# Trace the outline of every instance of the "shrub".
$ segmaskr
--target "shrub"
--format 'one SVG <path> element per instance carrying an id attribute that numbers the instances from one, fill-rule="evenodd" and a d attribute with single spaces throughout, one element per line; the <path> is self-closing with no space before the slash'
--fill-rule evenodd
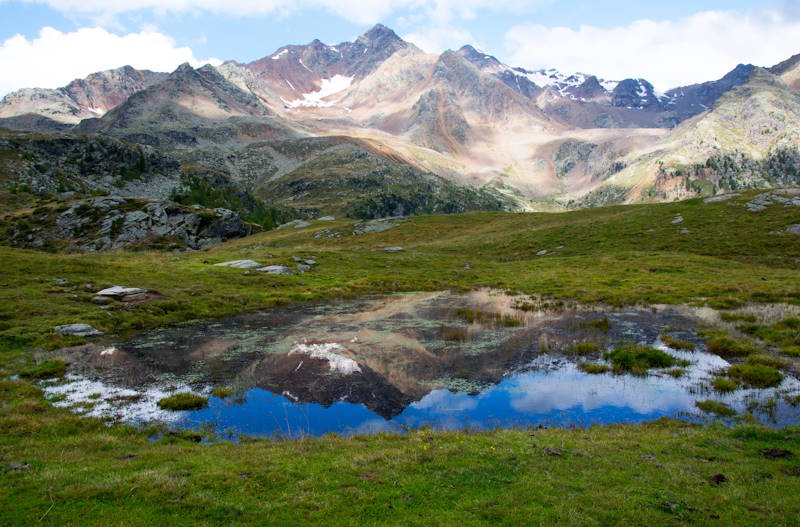
<path id="1" fill-rule="evenodd" d="M 731 378 L 742 382 L 749 387 L 764 388 L 777 386 L 782 381 L 783 377 L 780 371 L 772 367 L 759 364 L 737 364 L 729 368 L 728 375 Z"/>
<path id="2" fill-rule="evenodd" d="M 605 358 L 611 362 L 615 372 L 619 373 L 626 372 L 643 376 L 647 374 L 648 369 L 653 368 L 665 368 L 674 366 L 679 363 L 674 357 L 660 350 L 647 346 L 636 344 L 626 344 L 617 347 L 612 351 L 606 354 Z"/>
<path id="3" fill-rule="evenodd" d="M 179 393 L 163 398 L 157 402 L 160 409 L 173 411 L 197 409 L 205 407 L 208 402 L 207 398 L 199 395 L 187 392 Z"/>

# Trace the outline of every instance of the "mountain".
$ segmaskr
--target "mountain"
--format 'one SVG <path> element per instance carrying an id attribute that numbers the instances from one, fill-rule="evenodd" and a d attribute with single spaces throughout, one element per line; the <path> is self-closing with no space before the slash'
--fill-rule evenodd
<path id="1" fill-rule="evenodd" d="M 102 115 L 128 99 L 132 95 L 163 80 L 166 74 L 152 72 L 147 70 L 137 70 L 129 66 L 91 74 L 84 79 L 77 79 L 62 88 L 54 89 L 33 88 L 20 90 L 6 95 L 0 103 L 0 118 L 5 118 L 28 114 L 40 115 L 61 123 L 76 124 L 85 119 Z"/>
<path id="2" fill-rule="evenodd" d="M 217 67 L 182 65 L 170 73 L 140 72 L 128 67 L 95 74 L 57 90 L 24 90 L 7 95 L 0 107 L 0 126 L 21 132 L 8 138 L 9 148 L 24 170 L 10 169 L 2 178 L 46 196 L 68 189 L 84 199 L 97 192 L 153 200 L 175 199 L 182 204 L 235 209 L 265 227 L 285 219 L 330 215 L 360 217 L 501 209 L 534 210 L 648 200 L 667 200 L 744 186 L 771 186 L 796 176 L 792 168 L 799 142 L 795 123 L 799 111 L 800 55 L 767 69 L 741 64 L 720 79 L 659 93 L 646 78 L 607 80 L 587 72 L 566 74 L 553 69 L 529 70 L 508 64 L 470 45 L 432 55 L 403 40 L 390 29 L 379 24 L 351 42 L 329 45 L 316 40 L 304 45 L 286 45 L 251 63 L 226 62 Z M 104 140 L 125 154 L 98 164 L 95 154 Z M 148 160 L 148 171 L 136 172 L 139 151 Z M 42 137 L 23 131 L 37 131 L 53 142 L 35 143 Z M 69 136 L 78 142 L 63 153 Z M 87 176 L 75 167 L 90 167 Z"/>
<path id="3" fill-rule="evenodd" d="M 794 89 L 800 89 L 800 54 L 798 54 L 771 68 L 770 71 L 781 78 L 785 83 Z"/>
<path id="4" fill-rule="evenodd" d="M 746 82 L 733 88 L 720 97 L 710 110 L 685 121 L 653 144 L 621 159 L 625 168 L 612 176 L 587 200 L 591 203 L 602 202 L 611 195 L 615 201 L 660 200 L 674 200 L 701 194 L 711 195 L 739 189 L 794 185 L 800 180 L 800 93 L 786 84 L 783 78 L 771 72 L 781 70 L 753 68 Z"/>

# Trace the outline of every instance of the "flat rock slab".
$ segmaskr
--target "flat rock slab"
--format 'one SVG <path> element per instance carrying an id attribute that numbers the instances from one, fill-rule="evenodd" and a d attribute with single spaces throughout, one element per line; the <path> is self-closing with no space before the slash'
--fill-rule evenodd
<path id="1" fill-rule="evenodd" d="M 404 250 L 404 248 L 400 246 L 393 246 L 391 247 L 384 248 L 385 252 L 391 253 L 400 252 Z"/>
<path id="2" fill-rule="evenodd" d="M 374 234 L 386 231 L 398 226 L 402 220 L 399 218 L 386 218 L 382 219 L 372 220 L 360 222 L 354 225 L 353 230 L 353 235 Z"/>
<path id="3" fill-rule="evenodd" d="M 325 222 L 332 221 L 336 220 L 334 216 L 324 216 L 319 218 L 318 217 L 318 221 L 323 221 Z"/>
<path id="4" fill-rule="evenodd" d="M 288 267 L 281 265 L 271 265 L 256 269 L 257 271 L 269 274 L 286 275 L 290 275 L 292 272 Z"/>
<path id="5" fill-rule="evenodd" d="M 55 331 L 65 336 L 89 337 L 96 336 L 102 336 L 104 333 L 87 324 L 79 323 L 76 324 L 62 325 L 55 327 Z"/>
<path id="6" fill-rule="evenodd" d="M 278 230 L 292 227 L 298 229 L 309 227 L 312 223 L 302 220 L 294 220 L 287 223 L 281 225 L 277 227 Z"/>
<path id="7" fill-rule="evenodd" d="M 257 269 L 263 267 L 263 264 L 257 262 L 253 260 L 237 260 L 233 261 L 225 262 L 214 264 L 215 266 L 224 267 L 228 267 L 240 269 Z"/>
<path id="8" fill-rule="evenodd" d="M 786 229 L 786 230 L 789 234 L 800 235 L 800 224 L 792 224 L 794 225 L 789 225 Z"/>
<path id="9" fill-rule="evenodd" d="M 312 269 L 312 267 L 308 265 L 304 264 L 300 263 L 302 264 L 297 264 L 297 267 L 298 271 L 303 272 L 311 271 Z"/>
<path id="10" fill-rule="evenodd" d="M 116 298 L 121 298 L 136 295 L 143 295 L 147 293 L 146 289 L 132 287 L 114 286 L 113 287 L 102 290 L 96 293 L 96 296 L 102 296 Z"/>
<path id="11" fill-rule="evenodd" d="M 724 202 L 729 200 L 739 195 L 740 194 L 725 194 L 722 195 L 711 197 L 704 199 L 704 203 L 713 203 Z"/>
<path id="12" fill-rule="evenodd" d="M 672 224 L 679 224 L 683 222 L 684 220 L 684 218 L 679 214 L 672 220 Z"/>

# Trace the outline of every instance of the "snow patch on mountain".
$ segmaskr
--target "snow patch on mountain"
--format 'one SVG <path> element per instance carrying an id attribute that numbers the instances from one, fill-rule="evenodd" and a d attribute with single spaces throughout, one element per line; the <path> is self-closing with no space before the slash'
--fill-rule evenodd
<path id="1" fill-rule="evenodd" d="M 334 106 L 334 102 L 329 101 L 325 101 L 326 98 L 349 88 L 354 78 L 338 74 L 329 79 L 322 79 L 320 89 L 314 92 L 303 94 L 301 99 L 294 100 L 286 103 L 289 108 L 307 107 L 318 107 L 318 108 Z"/>
<path id="2" fill-rule="evenodd" d="M 342 355 L 336 352 L 347 351 L 340 344 L 334 343 L 306 344 L 297 343 L 290 351 L 288 355 L 299 354 L 303 354 L 315 359 L 319 359 L 328 361 L 331 372 L 346 375 L 350 375 L 356 373 L 361 373 L 361 369 L 356 361 Z"/>
<path id="3" fill-rule="evenodd" d="M 288 49 L 284 49 L 272 56 L 271 57 L 272 60 L 278 60 L 284 55 L 288 53 L 289 51 Z"/>

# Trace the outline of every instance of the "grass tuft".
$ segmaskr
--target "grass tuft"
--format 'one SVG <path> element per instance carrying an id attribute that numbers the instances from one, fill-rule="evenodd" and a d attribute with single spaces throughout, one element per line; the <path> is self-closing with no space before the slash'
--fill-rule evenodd
<path id="1" fill-rule="evenodd" d="M 730 378 L 724 377 L 716 377 L 712 383 L 714 390 L 721 393 L 728 393 L 733 391 L 738 388 L 738 383 Z"/>
<path id="2" fill-rule="evenodd" d="M 205 407 L 208 402 L 207 398 L 199 395 L 187 392 L 183 392 L 160 399 L 157 404 L 161 409 L 173 411 L 199 409 Z"/>
<path id="3" fill-rule="evenodd" d="M 234 394 L 234 389 L 229 386 L 217 386 L 212 390 L 211 394 L 215 397 L 222 399 L 229 397 Z"/>
<path id="4" fill-rule="evenodd" d="M 590 355 L 598 353 L 599 349 L 599 345 L 593 342 L 583 341 L 585 342 L 580 342 L 574 343 L 567 347 L 564 351 L 564 355 L 570 355 L 583 356 Z"/>
<path id="5" fill-rule="evenodd" d="M 610 371 L 612 369 L 607 365 L 602 363 L 588 362 L 582 362 L 578 364 L 578 368 L 582 371 L 588 374 L 602 374 Z"/>
<path id="6" fill-rule="evenodd" d="M 760 350 L 750 342 L 734 339 L 726 335 L 718 335 L 709 339 L 707 343 L 708 352 L 724 357 L 743 357 L 756 353 Z"/>
<path id="7" fill-rule="evenodd" d="M 698 401 L 695 403 L 698 408 L 704 412 L 713 414 L 722 417 L 729 417 L 737 414 L 736 410 L 723 403 L 712 400 L 707 400 L 703 401 Z"/>
<path id="8" fill-rule="evenodd" d="M 772 367 L 758 364 L 737 364 L 732 366 L 728 370 L 728 376 L 733 379 L 740 381 L 747 387 L 762 388 L 774 387 L 781 383 L 783 376 L 780 371 Z"/>
<path id="9" fill-rule="evenodd" d="M 666 345 L 671 348 L 676 350 L 680 350 L 695 351 L 696 345 L 689 341 L 676 338 L 666 334 L 660 337 L 661 341 Z"/>
<path id="10" fill-rule="evenodd" d="M 47 379 L 61 377 L 66 373 L 67 363 L 61 360 L 56 359 L 44 361 L 38 364 L 21 372 L 19 376 L 29 379 Z"/>
<path id="11" fill-rule="evenodd" d="M 638 344 L 625 344 L 615 348 L 613 351 L 606 353 L 605 358 L 611 362 L 615 373 L 630 373 L 636 375 L 643 376 L 647 375 L 648 370 L 652 368 L 666 368 L 675 366 L 678 362 L 674 357 L 662 351 L 652 347 Z"/>

